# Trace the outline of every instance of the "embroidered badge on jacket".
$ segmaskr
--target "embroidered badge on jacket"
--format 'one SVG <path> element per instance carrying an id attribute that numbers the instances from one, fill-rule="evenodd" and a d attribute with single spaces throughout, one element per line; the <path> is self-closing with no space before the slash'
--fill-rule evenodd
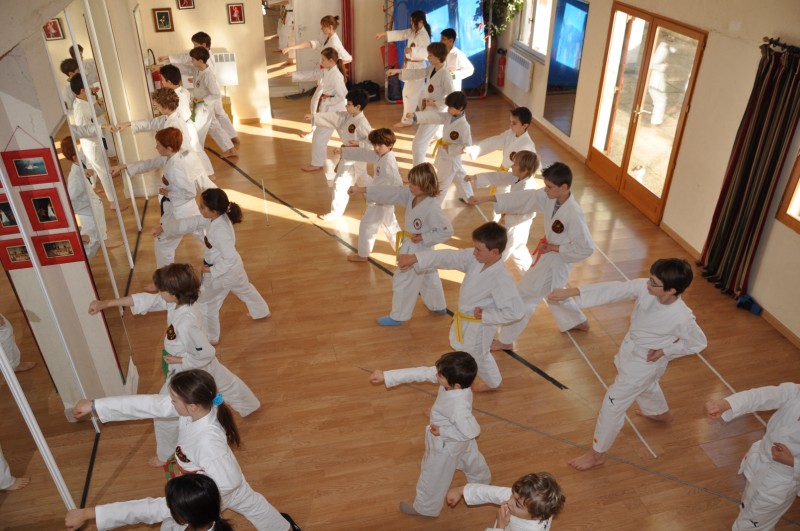
<path id="1" fill-rule="evenodd" d="M 415 218 L 412 223 L 413 227 L 417 230 L 421 229 L 422 227 L 422 223 L 421 219 L 417 218 Z"/>
<path id="2" fill-rule="evenodd" d="M 563 224 L 560 220 L 554 220 L 551 227 L 553 231 L 557 234 L 561 234 L 564 230 L 565 228 Z"/>
<path id="3" fill-rule="evenodd" d="M 163 174 L 161 179 L 163 184 L 169 186 L 170 183 L 169 182 L 166 178 Z"/>
<path id="4" fill-rule="evenodd" d="M 348 133 L 352 134 L 355 133 L 356 129 L 356 128 L 355 124 L 350 124 L 348 128 Z"/>
<path id="5" fill-rule="evenodd" d="M 208 239 L 207 236 L 204 236 L 204 242 L 205 246 L 209 249 L 212 249 L 213 247 L 211 243 Z"/>
<path id="6" fill-rule="evenodd" d="M 427 89 L 429 93 L 433 93 L 434 92 L 434 88 L 432 84 L 429 84 Z"/>
<path id="7" fill-rule="evenodd" d="M 456 140 L 459 138 L 459 133 L 456 131 L 452 131 L 449 136 L 450 136 L 450 139 L 455 141 Z"/>
<path id="8" fill-rule="evenodd" d="M 181 447 L 177 446 L 175 450 L 175 454 L 176 458 L 182 462 L 186 463 L 190 463 L 191 462 L 188 458 L 182 451 Z"/>
<path id="9" fill-rule="evenodd" d="M 171 341 L 176 339 L 177 335 L 175 331 L 174 326 L 170 324 L 167 329 L 166 332 L 166 338 Z"/>

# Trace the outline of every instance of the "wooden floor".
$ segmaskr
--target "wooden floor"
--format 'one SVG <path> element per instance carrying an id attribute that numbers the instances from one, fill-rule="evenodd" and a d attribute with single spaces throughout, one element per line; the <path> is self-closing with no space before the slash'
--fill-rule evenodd
<path id="1" fill-rule="evenodd" d="M 374 265 L 351 264 L 345 258 L 355 244 L 364 199 L 352 200 L 345 218 L 335 224 L 318 221 L 314 213 L 327 211 L 330 189 L 323 175 L 301 173 L 298 168 L 309 161 L 311 143 L 296 136 L 309 100 L 273 99 L 273 126 L 239 126 L 242 156 L 232 165 L 212 156 L 218 182 L 245 210 L 245 222 L 237 227 L 238 245 L 251 279 L 267 300 L 273 313 L 268 321 L 250 321 L 242 303 L 230 296 L 223 309 L 219 359 L 257 391 L 263 409 L 239 422 L 245 446 L 236 453 L 249 482 L 282 511 L 290 513 L 305 530 L 479 530 L 492 525 L 496 509 L 489 507 L 445 509 L 436 520 L 400 515 L 397 503 L 413 499 L 426 426 L 422 410 L 433 404 L 434 385 L 404 386 L 391 390 L 367 383 L 368 370 L 430 365 L 448 348 L 449 318 L 431 314 L 419 303 L 412 320 L 400 328 L 378 328 L 373 319 L 389 313 L 393 254 L 385 239 L 377 241 Z M 502 393 L 476 396 L 474 406 L 483 431 L 477 441 L 490 466 L 495 484 L 508 485 L 526 472 L 550 471 L 566 492 L 567 506 L 553 527 L 560 530 L 711 530 L 731 527 L 743 482 L 737 475 L 739 462 L 749 445 L 761 436 L 762 427 L 753 415 L 726 425 L 703 418 L 703 401 L 728 394 L 724 380 L 737 390 L 800 379 L 799 351 L 761 319 L 740 310 L 701 279 L 684 296 L 710 340 L 702 360 L 696 355 L 673 361 L 661 382 L 676 418 L 670 427 L 632 418 L 658 458 L 654 459 L 626 425 L 603 467 L 581 474 L 565 464 L 589 445 L 603 389 L 580 354 L 584 353 L 607 383 L 614 379 L 613 355 L 627 328 L 630 304 L 616 304 L 589 310 L 592 331 L 569 336 L 559 333 L 548 310 L 542 306 L 518 342 L 517 353 L 569 388 L 561 390 L 506 353 L 494 353 L 505 380 Z M 544 162 L 566 161 L 575 171 L 575 190 L 599 250 L 572 270 L 572 285 L 644 276 L 655 258 L 688 255 L 672 240 L 539 129 L 531 131 Z M 15 474 L 33 476 L 31 487 L 16 493 L 0 493 L 0 528 L 12 530 L 59 529 L 64 509 L 5 385 L 1 387 L 0 442 Z M 92 504 L 161 495 L 164 474 L 144 464 L 155 450 L 151 422 L 133 422 L 104 425 L 87 503 Z M 68 425 L 42 366 L 20 377 L 74 496 L 79 499 L 94 437 L 90 424 Z M 162 382 L 159 358 L 164 315 L 125 318 L 141 380 L 140 393 L 157 392 Z M 468 115 L 476 140 L 503 131 L 508 125 L 508 106 L 498 97 L 470 101 Z M 448 247 L 469 247 L 471 230 L 484 221 L 478 211 L 451 200 L 445 203 L 456 232 Z M 4 278 L 0 310 L 15 324 L 24 358 L 41 361 Z M 148 281 L 154 262 L 149 237 L 143 237 L 133 282 L 134 291 Z M 377 103 L 366 108 L 373 126 L 389 126 L 400 118 L 401 106 Z M 460 276 L 446 271 L 442 276 L 450 309 L 457 301 Z M 404 175 L 410 164 L 410 132 L 404 130 L 396 149 Z M 177 259 L 198 264 L 202 255 L 198 242 L 185 240 Z M 501 160 L 497 153 L 468 166 L 474 171 L 493 169 Z M 796 528 L 800 520 L 800 503 L 794 506 L 778 529 Z M 159 222 L 152 207 L 145 218 L 146 231 Z M 262 179 L 268 191 L 268 220 L 260 187 Z M 239 516 L 229 513 L 240 530 L 251 528 Z M 536 218 L 531 240 L 541 237 L 541 220 Z M 452 485 L 465 483 L 459 472 Z"/>

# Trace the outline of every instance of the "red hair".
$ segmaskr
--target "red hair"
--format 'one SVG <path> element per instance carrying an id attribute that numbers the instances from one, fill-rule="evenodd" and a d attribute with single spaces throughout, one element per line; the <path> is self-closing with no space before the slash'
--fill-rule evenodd
<path id="1" fill-rule="evenodd" d="M 157 142 L 162 146 L 171 150 L 176 153 L 179 151 L 183 141 L 183 137 L 181 132 L 178 128 L 172 127 L 168 127 L 158 131 L 155 136 Z"/>

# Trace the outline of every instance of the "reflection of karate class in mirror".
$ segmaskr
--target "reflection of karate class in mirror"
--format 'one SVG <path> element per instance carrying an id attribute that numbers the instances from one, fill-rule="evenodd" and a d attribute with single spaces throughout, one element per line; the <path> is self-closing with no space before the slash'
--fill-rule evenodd
<path id="1" fill-rule="evenodd" d="M 705 351 L 710 341 L 684 297 L 695 279 L 693 263 L 669 254 L 635 262 L 647 274 L 631 280 L 574 285 L 575 269 L 599 264 L 597 191 L 582 194 L 584 173 L 563 161 L 568 150 L 541 148 L 531 108 L 511 104 L 500 116 L 486 103 L 494 56 L 471 2 L 455 0 L 426 11 L 426 1 L 361 2 L 357 9 L 387 11 L 388 24 L 369 29 L 370 54 L 383 56 L 383 79 L 353 83 L 353 19 L 303 7 L 303 0 L 262 0 L 262 10 L 278 18 L 270 65 L 299 92 L 285 97 L 304 101 L 270 125 L 273 139 L 257 126 L 233 119 L 228 91 L 244 74 L 219 46 L 219 33 L 188 25 L 205 0 L 178 0 L 138 9 L 131 21 L 152 46 L 142 52 L 143 83 L 125 85 L 148 105 L 110 100 L 125 94 L 108 76 L 124 76 L 113 50 L 97 49 L 97 34 L 68 12 L 37 26 L 58 77 L 59 129 L 46 141 L 17 128 L 3 158 L 0 198 L 0 261 L 21 307 L 11 319 L 30 325 L 33 339 L 21 353 L 11 323 L 0 314 L 0 343 L 15 374 L 44 368 L 57 394 L 71 423 L 86 418 L 98 434 L 125 420 L 147 420 L 147 434 L 135 449 L 98 454 L 104 464 L 133 459 L 158 485 L 145 496 L 107 496 L 115 477 L 88 479 L 82 507 L 68 504 L 62 528 L 77 530 L 88 524 L 102 530 L 144 524 L 167 530 L 224 531 L 234 529 L 224 512 L 261 531 L 298 531 L 303 525 L 296 506 L 277 498 L 282 482 L 267 482 L 250 472 L 271 436 L 252 428 L 288 400 L 249 382 L 255 371 L 273 370 L 260 356 L 273 355 L 265 330 L 295 297 L 256 255 L 265 252 L 271 205 L 279 203 L 334 239 L 347 230 L 354 241 L 340 263 L 362 274 L 362 285 L 339 279 L 339 296 L 371 309 L 379 268 L 389 275 L 378 311 L 368 317 L 374 348 L 405 348 L 405 339 L 427 333 L 420 320 L 441 319 L 438 339 L 449 346 L 418 367 L 402 359 L 387 367 L 358 367 L 359 385 L 372 386 L 374 404 L 348 405 L 374 409 L 370 432 L 380 432 L 399 420 L 379 410 L 400 394 L 393 387 L 424 389 L 417 432 L 402 440 L 415 449 L 391 463 L 365 461 L 365 477 L 392 482 L 392 474 L 377 469 L 413 467 L 417 483 L 398 483 L 384 516 L 392 529 L 450 529 L 446 514 L 471 506 L 492 506 L 491 518 L 474 522 L 474 529 L 549 530 L 558 527 L 559 515 L 586 512 L 586 529 L 613 529 L 613 524 L 595 522 L 589 509 L 570 505 L 567 484 L 579 476 L 589 483 L 624 460 L 611 453 L 635 403 L 640 417 L 656 426 L 666 446 L 673 415 L 661 386 L 669 362 Z M 487 411 L 486 402 L 502 400 L 519 380 L 504 379 L 504 354 L 537 372 L 515 349 L 530 340 L 532 325 L 552 320 L 552 335 L 573 338 L 594 334 L 603 308 L 627 300 L 627 328 L 614 331 L 611 382 L 573 433 L 553 436 L 566 443 L 558 471 L 531 446 L 518 469 L 501 464 L 500 432 L 520 428 Z M 800 493 L 800 384 L 775 384 L 707 400 L 704 409 L 680 414 L 729 421 L 747 413 L 778 408 L 759 440 L 736 455 L 743 498 L 720 528 L 772 530 Z M 566 125 L 553 125 L 569 137 L 589 0 L 554 0 L 566 27 L 548 57 L 549 82 L 539 84 L 551 99 L 545 117 L 560 100 L 570 109 Z M 656 134 L 671 125 L 669 73 L 681 45 L 664 36 L 655 46 L 643 92 L 649 97 L 647 127 Z M 282 171 L 313 198 L 320 182 L 325 195 L 322 209 L 290 205 L 244 159 L 255 151 L 259 161 L 282 156 Z M 213 13 L 232 36 L 263 22 L 249 3 L 220 2 Z M 16 468 L 20 462 L 0 452 L 0 489 L 10 501 L 17 491 L 51 480 Z M 130 325 L 164 329 L 149 357 L 117 344 L 119 336 L 129 347 Z M 62 342 L 67 355 L 57 363 L 41 350 L 44 363 L 30 360 L 46 333 Z M 297 315 L 295 324 L 314 336 L 323 311 Z M 257 186 L 253 195 L 225 187 L 231 174 Z M 299 157 L 280 155 L 279 134 L 302 146 Z M 297 262 L 297 274 L 324 275 L 314 264 Z M 353 507 L 352 529 L 378 529 L 376 521 L 360 523 Z M 185 34 L 184 48 L 166 49 L 172 34 Z M 81 301 L 67 312 L 56 307 L 56 297 Z M 341 315 L 341 333 L 358 335 L 348 327 L 354 315 Z M 249 325 L 247 347 L 232 323 Z M 61 283 L 53 295 L 28 288 Z M 336 474 L 335 465 L 313 463 L 325 474 Z M 497 134 L 486 134 L 485 122 L 503 125 Z M 334 414 L 320 407 L 324 422 L 338 422 Z M 480 214 L 467 232 L 459 222 Z M 391 108 L 391 120 L 369 107 Z M 0 444 L 10 444 L 13 434 L 0 432 Z M 352 224 L 353 203 L 365 204 Z M 333 398 L 343 404 L 353 399 L 344 393 Z M 570 395 L 584 407 L 587 400 L 577 392 Z M 633 176 L 643 178 L 645 167 L 635 166 Z M 236 358 L 249 347 L 247 365 Z M 658 477 L 674 473 L 665 464 Z M 137 385 L 154 392 L 137 395 Z"/>

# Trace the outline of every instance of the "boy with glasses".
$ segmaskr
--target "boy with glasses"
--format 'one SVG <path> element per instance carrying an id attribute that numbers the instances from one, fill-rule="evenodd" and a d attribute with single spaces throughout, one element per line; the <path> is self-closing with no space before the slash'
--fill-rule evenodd
<path id="1" fill-rule="evenodd" d="M 707 345 L 706 337 L 698 325 L 691 310 L 680 296 L 692 282 L 693 275 L 691 267 L 685 259 L 658 259 L 651 267 L 649 279 L 636 279 L 625 282 L 606 282 L 578 288 L 556 289 L 549 295 L 548 300 L 557 303 L 573 297 L 580 307 L 584 308 L 631 299 L 635 300 L 628 331 L 614 360 L 619 373 L 605 395 L 597 420 L 592 450 L 568 463 L 581 472 L 605 463 L 605 456 L 622 427 L 627 409 L 635 400 L 638 404 L 637 414 L 658 422 L 671 422 L 673 417 L 658 383 L 670 360 L 704 350 Z"/>

